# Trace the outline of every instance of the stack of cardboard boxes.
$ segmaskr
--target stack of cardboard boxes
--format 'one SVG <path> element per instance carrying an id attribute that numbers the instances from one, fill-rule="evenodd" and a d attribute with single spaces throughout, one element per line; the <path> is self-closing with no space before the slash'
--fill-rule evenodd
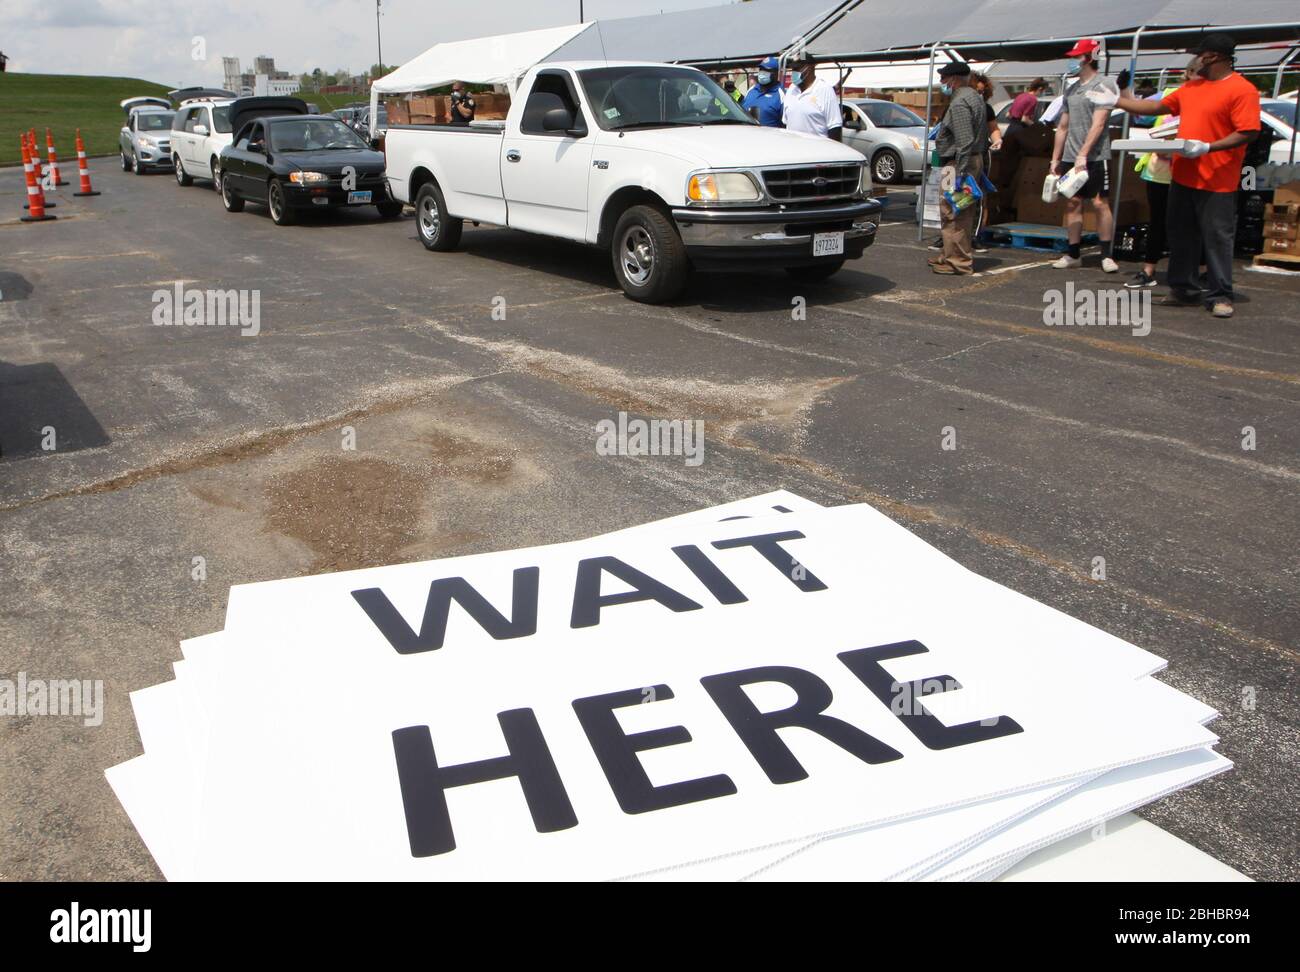
<path id="1" fill-rule="evenodd" d="M 451 100 L 449 95 L 411 95 L 404 99 L 393 99 L 386 102 L 390 124 L 446 124 L 450 123 Z M 472 94 L 476 106 L 475 119 L 480 121 L 505 119 L 510 106 L 509 94 L 486 92 Z"/>
<path id="2" fill-rule="evenodd" d="M 1290 256 L 1300 258 L 1300 182 L 1292 182 L 1274 191 L 1274 202 L 1265 208 L 1263 256 Z"/>
<path id="3" fill-rule="evenodd" d="M 899 91 L 883 96 L 890 99 L 895 103 L 909 108 L 924 118 L 926 113 L 927 99 L 928 93 L 924 91 L 904 92 Z M 933 94 L 930 106 L 931 110 L 930 125 L 936 124 L 941 120 L 947 109 L 949 99 L 937 90 Z"/>
<path id="4" fill-rule="evenodd" d="M 1016 222 L 1056 226 L 1064 225 L 1066 198 L 1060 197 L 1052 204 L 1042 202 L 1042 191 L 1050 165 L 1050 158 L 1022 158 L 1011 189 Z M 1128 171 L 1121 187 L 1116 226 L 1148 222 L 1150 216 L 1144 185 L 1138 174 Z M 1097 216 L 1091 205 L 1084 205 L 1084 232 L 1096 232 Z M 1112 177 L 1112 195 L 1115 191 L 1115 174 L 1118 168 L 1113 164 L 1111 169 Z"/>

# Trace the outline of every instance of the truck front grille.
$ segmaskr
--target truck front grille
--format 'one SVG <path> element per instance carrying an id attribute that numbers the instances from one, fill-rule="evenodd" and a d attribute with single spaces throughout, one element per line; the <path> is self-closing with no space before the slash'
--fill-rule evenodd
<path id="1" fill-rule="evenodd" d="M 762 170 L 763 181 L 770 197 L 777 202 L 817 202 L 848 198 L 856 192 L 859 182 L 862 165 L 855 163 L 844 163 L 791 168 L 767 169 Z"/>

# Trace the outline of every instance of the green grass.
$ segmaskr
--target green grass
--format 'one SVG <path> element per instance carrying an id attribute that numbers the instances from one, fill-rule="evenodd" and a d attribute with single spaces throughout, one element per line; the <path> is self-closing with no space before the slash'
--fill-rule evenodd
<path id="1" fill-rule="evenodd" d="M 64 165 L 71 159 L 73 164 L 65 169 L 67 180 L 75 176 L 75 132 L 80 127 L 88 155 L 112 154 L 118 152 L 118 136 L 124 118 L 118 102 L 128 97 L 151 95 L 166 96 L 167 86 L 131 78 L 7 73 L 0 73 L 0 165 L 20 163 L 19 134 L 35 127 L 38 133 L 38 141 L 44 154 L 46 127 L 52 130 L 59 159 Z"/>

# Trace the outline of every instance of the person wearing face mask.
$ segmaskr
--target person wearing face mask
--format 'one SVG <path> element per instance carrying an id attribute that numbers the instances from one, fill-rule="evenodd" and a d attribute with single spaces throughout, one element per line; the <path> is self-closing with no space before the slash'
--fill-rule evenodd
<path id="1" fill-rule="evenodd" d="M 1087 181 L 1067 200 L 1066 223 L 1068 242 L 1067 253 L 1051 265 L 1058 270 L 1082 267 L 1081 250 L 1084 202 L 1088 201 L 1096 215 L 1102 255 L 1101 267 L 1105 273 L 1116 273 L 1119 268 L 1112 255 L 1113 237 L 1113 219 L 1109 203 L 1110 189 L 1109 179 L 1110 139 L 1108 124 L 1110 113 L 1120 94 L 1114 82 L 1100 74 L 1095 57 L 1102 47 L 1097 40 L 1081 39 L 1066 55 L 1078 59 L 1079 80 L 1067 91 L 1058 124 L 1052 159 L 1052 173 L 1063 177 L 1071 168 L 1086 171 Z"/>
<path id="2" fill-rule="evenodd" d="M 783 119 L 784 93 L 778 77 L 779 63 L 776 57 L 769 56 L 760 63 L 756 79 L 757 83 L 749 90 L 741 104 L 743 108 L 763 126 L 778 128 L 784 127 Z"/>
<path id="3" fill-rule="evenodd" d="M 806 133 L 841 141 L 843 120 L 839 98 L 831 84 L 816 76 L 814 63 L 805 56 L 792 61 L 792 84 L 784 96 L 783 120 L 785 127 L 792 131 Z"/>
<path id="4" fill-rule="evenodd" d="M 1126 93 L 1117 100 L 1118 107 L 1134 115 L 1179 115 L 1178 138 L 1185 140 L 1181 153 L 1172 158 L 1166 228 L 1170 251 L 1168 277 L 1170 292 L 1158 302 L 1167 306 L 1203 306 L 1219 319 L 1233 316 L 1232 260 L 1236 225 L 1236 197 L 1247 145 L 1259 135 L 1261 125 L 1258 89 L 1233 69 L 1236 41 L 1224 33 L 1207 34 L 1193 50 L 1195 78 L 1157 99 L 1137 99 Z M 1202 250 L 1206 267 L 1206 287 L 1202 287 L 1196 273 Z"/>
<path id="5" fill-rule="evenodd" d="M 944 94 L 951 98 L 935 139 L 935 148 L 939 156 L 945 187 L 954 187 L 961 177 L 970 176 L 978 180 L 984 170 L 983 159 L 989 140 L 984 100 L 970 85 L 971 68 L 964 62 L 949 62 L 938 71 Z M 972 237 L 976 214 L 976 206 L 957 209 L 945 197 L 940 203 L 942 249 L 940 255 L 929 262 L 932 272 L 948 275 L 970 275 L 973 271 Z"/>

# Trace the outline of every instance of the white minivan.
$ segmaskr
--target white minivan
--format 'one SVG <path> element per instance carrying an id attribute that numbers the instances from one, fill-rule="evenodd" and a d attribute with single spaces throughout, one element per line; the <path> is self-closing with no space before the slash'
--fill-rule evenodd
<path id="1" fill-rule="evenodd" d="M 171 143 L 176 181 L 181 186 L 190 186 L 194 179 L 210 180 L 217 191 L 221 192 L 219 159 L 221 150 L 233 141 L 232 118 L 237 112 L 244 121 L 257 117 L 282 113 L 307 114 L 307 105 L 299 98 L 266 96 L 233 99 L 205 97 L 182 101 L 174 116 Z"/>

